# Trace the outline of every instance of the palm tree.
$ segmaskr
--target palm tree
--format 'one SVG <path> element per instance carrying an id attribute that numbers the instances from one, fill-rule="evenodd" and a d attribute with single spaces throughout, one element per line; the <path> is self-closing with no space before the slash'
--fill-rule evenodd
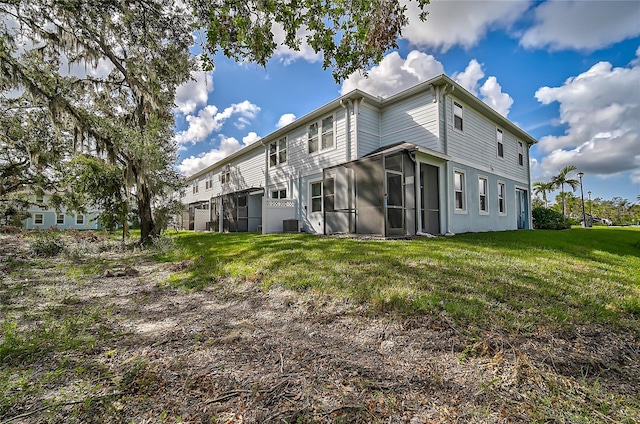
<path id="1" fill-rule="evenodd" d="M 567 176 L 569 173 L 577 169 L 577 167 L 573 165 L 567 166 L 560 171 L 558 175 L 552 177 L 551 182 L 554 188 L 561 188 L 562 209 L 563 215 L 566 216 L 564 185 L 568 184 L 574 192 L 580 183 L 577 179 L 568 179 Z"/>
<path id="2" fill-rule="evenodd" d="M 552 182 L 546 182 L 548 183 L 540 182 L 534 182 L 532 186 L 533 186 L 534 193 L 536 196 L 541 195 L 543 200 L 544 200 L 545 208 L 548 208 L 547 192 L 549 192 L 553 191 L 554 187 Z"/>

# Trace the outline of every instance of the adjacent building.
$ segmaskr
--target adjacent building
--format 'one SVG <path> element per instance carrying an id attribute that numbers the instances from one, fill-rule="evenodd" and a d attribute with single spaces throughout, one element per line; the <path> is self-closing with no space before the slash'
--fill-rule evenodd
<path id="1" fill-rule="evenodd" d="M 70 229 L 85 230 L 94 230 L 102 228 L 97 219 L 98 213 L 94 212 L 80 213 L 70 212 L 63 210 L 56 210 L 48 205 L 48 195 L 36 196 L 32 197 L 34 201 L 26 211 L 28 216 L 23 222 L 24 228 L 28 230 L 39 229 L 49 229 L 56 228 L 60 230 Z"/>
<path id="2" fill-rule="evenodd" d="M 388 98 L 375 97 L 358 89 L 346 94 L 188 178 L 188 189 L 179 195 L 189 210 L 181 217 L 182 228 L 194 230 L 280 232 L 287 230 L 324 234 L 344 233 L 373 234 L 389 237 L 414 235 L 421 232 L 435 234 L 531 229 L 529 148 L 537 141 L 447 76 L 441 75 Z"/>

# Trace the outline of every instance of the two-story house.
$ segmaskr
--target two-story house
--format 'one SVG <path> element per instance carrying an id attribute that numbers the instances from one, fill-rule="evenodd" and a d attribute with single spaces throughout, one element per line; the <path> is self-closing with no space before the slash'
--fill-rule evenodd
<path id="1" fill-rule="evenodd" d="M 318 234 L 351 233 L 396 236 L 414 235 L 419 232 L 437 234 L 525 229 L 531 228 L 529 150 L 536 140 L 444 74 L 387 98 L 375 97 L 357 89 L 325 105 L 190 177 L 188 189 L 180 196 L 189 209 L 182 218 L 184 228 L 219 231 L 282 231 L 282 218 L 297 220 L 300 230 Z"/>
<path id="2" fill-rule="evenodd" d="M 49 194 L 44 195 L 33 195 L 32 198 L 33 203 L 26 210 L 28 216 L 23 222 L 24 229 L 30 230 L 37 229 L 47 229 L 56 228 L 62 230 L 68 229 L 89 230 L 94 230 L 102 228 L 97 219 L 98 213 L 94 211 L 90 211 L 86 213 L 80 213 L 67 211 L 63 208 L 58 211 L 49 204 Z"/>

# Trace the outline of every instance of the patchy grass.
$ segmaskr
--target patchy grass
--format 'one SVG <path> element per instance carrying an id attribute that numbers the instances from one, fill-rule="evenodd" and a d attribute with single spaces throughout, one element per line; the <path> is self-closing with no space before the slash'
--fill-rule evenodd
<path id="1" fill-rule="evenodd" d="M 471 328 L 498 329 L 527 334 L 544 325 L 558 329 L 585 324 L 597 324 L 614 329 L 620 327 L 640 332 L 640 231 L 636 228 L 595 228 L 561 231 L 525 231 L 458 235 L 448 238 L 380 241 L 315 236 L 303 234 L 281 235 L 184 233 L 175 236 L 175 249 L 158 256 L 159 260 L 177 262 L 191 259 L 193 263 L 170 279 L 169 284 L 195 290 L 210 286 L 218 278 L 225 278 L 227 283 L 258 280 L 264 290 L 279 286 L 300 291 L 310 290 L 368 305 L 373 313 L 394 311 L 404 314 L 446 314 L 457 323 Z"/>
<path id="2" fill-rule="evenodd" d="M 0 261 L 0 422 L 261 422 L 522 422 L 636 422 L 640 412 L 640 234 L 639 228 L 600 228 L 559 231 L 525 231 L 460 235 L 433 239 L 379 240 L 289 234 L 285 235 L 182 233 L 159 239 L 150 250 L 64 235 L 64 249 L 51 257 L 36 257 L 27 242 L 47 239 L 45 235 L 3 236 Z M 133 266 L 139 273 L 108 278 L 103 271 Z"/>

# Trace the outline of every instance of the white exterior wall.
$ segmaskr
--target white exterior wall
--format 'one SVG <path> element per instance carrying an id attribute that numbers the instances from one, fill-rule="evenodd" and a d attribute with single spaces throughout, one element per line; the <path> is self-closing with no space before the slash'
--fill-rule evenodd
<path id="1" fill-rule="evenodd" d="M 359 106 L 357 118 L 357 141 L 358 147 L 357 158 L 360 158 L 379 148 L 380 148 L 380 129 L 381 125 L 380 116 L 380 111 L 375 107 L 363 102 Z"/>
<path id="2" fill-rule="evenodd" d="M 517 139 L 504 128 L 491 121 L 469 107 L 462 100 L 454 99 L 457 103 L 463 106 L 463 132 L 455 129 L 453 123 L 453 100 L 451 95 L 446 95 L 445 112 L 448 154 L 456 161 L 469 166 L 526 184 L 529 184 L 528 155 L 528 146 L 524 142 L 524 166 L 518 166 L 518 150 Z M 497 150 L 496 131 L 499 127 L 503 132 L 504 158 L 498 157 Z"/>
<path id="3" fill-rule="evenodd" d="M 407 142 L 436 151 L 441 151 L 438 132 L 438 111 L 437 106 L 430 91 L 426 91 L 402 100 L 384 108 L 381 114 L 381 146 L 389 145 L 400 142 Z"/>

